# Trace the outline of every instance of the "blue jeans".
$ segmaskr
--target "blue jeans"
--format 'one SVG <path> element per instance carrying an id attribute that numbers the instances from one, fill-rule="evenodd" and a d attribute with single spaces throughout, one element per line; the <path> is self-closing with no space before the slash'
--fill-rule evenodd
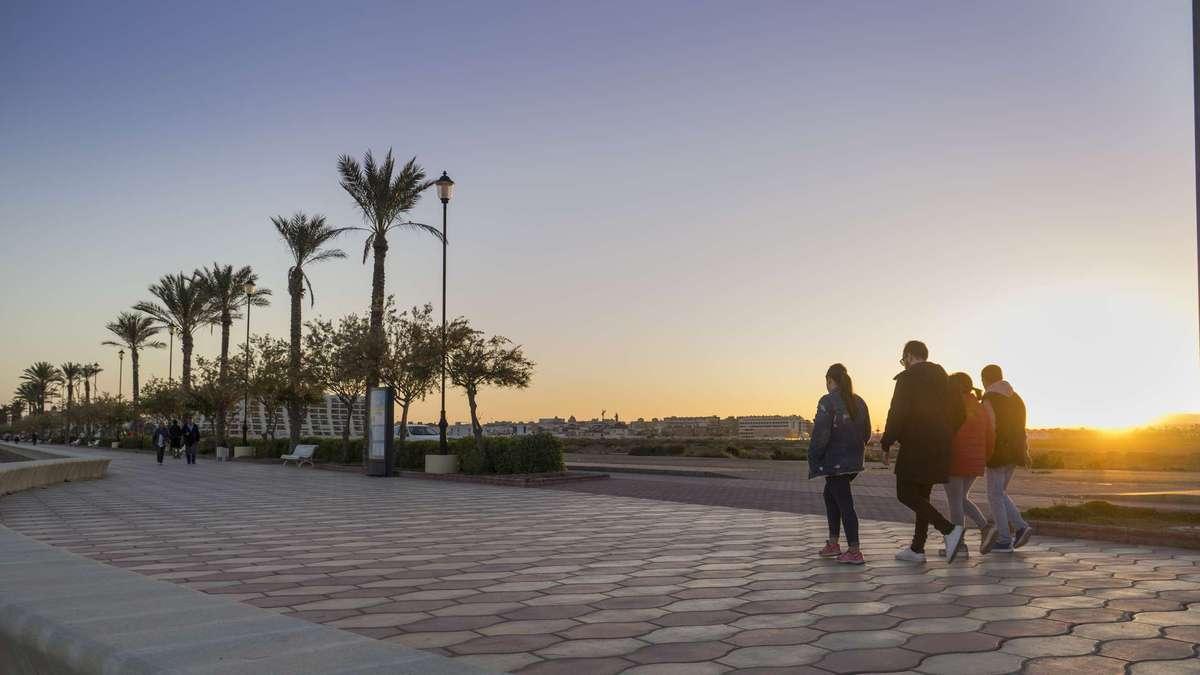
<path id="1" fill-rule="evenodd" d="M 858 474 L 846 474 L 827 477 L 823 493 L 827 514 L 830 537 L 830 541 L 837 541 L 840 535 L 840 529 L 844 525 L 848 546 L 859 546 L 859 522 L 855 509 L 850 484 Z"/>
<path id="2" fill-rule="evenodd" d="M 987 467 L 985 473 L 987 484 L 987 495 L 991 514 L 997 529 L 996 543 L 1001 544 L 1010 544 L 1012 540 L 1012 532 L 1028 526 L 1017 507 L 1007 494 L 1007 487 L 1015 471 L 1016 466 L 1006 466 L 1002 467 Z"/>

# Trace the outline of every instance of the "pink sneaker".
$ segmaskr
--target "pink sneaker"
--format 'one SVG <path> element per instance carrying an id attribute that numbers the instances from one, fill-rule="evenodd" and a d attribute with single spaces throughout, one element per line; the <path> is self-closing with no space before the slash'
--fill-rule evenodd
<path id="1" fill-rule="evenodd" d="M 819 552 L 819 556 L 828 558 L 838 556 L 842 553 L 840 546 L 837 542 L 827 542 L 825 546 Z"/>
<path id="2" fill-rule="evenodd" d="M 865 564 L 865 560 L 861 552 L 862 551 L 847 551 L 837 556 L 836 561 L 841 564 L 861 565 Z"/>

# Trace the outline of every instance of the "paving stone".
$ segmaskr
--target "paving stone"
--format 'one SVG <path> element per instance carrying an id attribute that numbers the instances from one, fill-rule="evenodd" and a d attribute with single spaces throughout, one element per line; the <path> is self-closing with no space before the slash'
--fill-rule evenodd
<path id="1" fill-rule="evenodd" d="M 640 640 L 653 644 L 673 642 L 693 642 L 721 640 L 739 632 L 738 628 L 726 625 L 698 625 L 694 626 L 683 626 L 664 628 L 659 629 L 645 635 L 640 636 Z"/>
<path id="2" fill-rule="evenodd" d="M 1033 636 L 1045 636 L 1063 634 L 1069 631 L 1071 625 L 1060 622 L 1043 619 L 1030 619 L 1026 620 L 1017 620 L 988 622 L 979 630 L 983 632 L 1005 638 L 1011 638 Z"/>
<path id="3" fill-rule="evenodd" d="M 531 635 L 557 633 L 579 625 L 576 621 L 564 619 L 556 620 L 542 620 L 508 621 L 497 623 L 477 629 L 478 633 L 488 636 L 503 635 Z"/>
<path id="4" fill-rule="evenodd" d="M 537 620 L 574 618 L 595 612 L 595 608 L 585 605 L 553 605 L 549 606 L 526 607 L 502 613 L 503 618 L 513 620 Z"/>
<path id="5" fill-rule="evenodd" d="M 928 654 L 963 653 L 974 652 L 993 651 L 997 649 L 1001 641 L 998 637 L 976 632 L 971 633 L 939 634 L 931 634 L 912 636 L 903 646 L 907 649 Z"/>
<path id="6" fill-rule="evenodd" d="M 897 648 L 883 648 L 881 649 L 863 649 L 830 653 L 816 664 L 818 668 L 838 673 L 863 673 L 901 670 L 914 667 L 922 661 L 924 654 Z"/>
<path id="7" fill-rule="evenodd" d="M 523 674 L 540 675 L 579 675 L 583 673 L 601 675 L 615 675 L 629 668 L 629 662 L 616 658 L 566 658 L 550 661 L 540 661 L 515 671 Z"/>
<path id="8" fill-rule="evenodd" d="M 614 639 L 587 639 L 564 641 L 542 649 L 538 649 L 535 653 L 544 658 L 590 658 L 612 656 L 619 656 L 631 653 L 646 646 L 644 642 L 629 638 L 618 638 Z"/>
<path id="9" fill-rule="evenodd" d="M 834 651 L 856 650 L 894 647 L 902 645 L 910 639 L 911 635 L 893 630 L 877 630 L 873 631 L 849 631 L 827 634 L 811 644 L 815 646 Z"/>
<path id="10" fill-rule="evenodd" d="M 793 645 L 810 643 L 822 636 L 821 632 L 801 627 L 793 627 L 791 628 L 769 628 L 749 630 L 743 630 L 725 640 L 730 643 L 739 646 L 789 645 Z"/>
<path id="11" fill-rule="evenodd" d="M 1175 626 L 1171 627 L 1167 627 L 1163 629 L 1163 635 L 1166 637 L 1187 642 L 1200 643 L 1200 626 Z"/>
<path id="12" fill-rule="evenodd" d="M 1098 653 L 1103 656 L 1121 659 L 1129 661 L 1170 660 L 1182 659 L 1195 656 L 1195 645 L 1171 639 L 1132 639 L 1128 640 L 1115 640 L 1102 644 Z"/>
<path id="13" fill-rule="evenodd" d="M 456 632 L 427 632 L 403 633 L 387 639 L 409 647 L 419 649 L 425 649 L 451 646 L 479 637 L 478 634 L 468 631 L 460 631 Z"/>
<path id="14" fill-rule="evenodd" d="M 866 602 L 864 603 L 834 603 L 822 605 L 812 608 L 810 613 L 826 616 L 854 616 L 883 614 L 892 609 L 892 605 L 880 602 Z"/>
<path id="15" fill-rule="evenodd" d="M 480 637 L 453 645 L 449 647 L 450 651 L 457 654 L 468 655 L 472 654 L 532 652 L 555 644 L 561 641 L 559 637 L 551 635 L 507 635 L 503 636 Z"/>
<path id="16" fill-rule="evenodd" d="M 807 645 L 792 645 L 788 646 L 760 646 L 739 648 L 717 660 L 722 663 L 738 668 L 765 667 L 778 667 L 799 666 L 814 663 L 822 658 L 827 652 L 821 649 Z"/>
<path id="17" fill-rule="evenodd" d="M 622 672 L 626 675 L 718 675 L 722 673 L 729 672 L 729 668 L 713 663 L 662 663 L 638 666 Z"/>
<path id="18" fill-rule="evenodd" d="M 1078 636 L 1098 640 L 1133 639 L 1158 637 L 1162 629 L 1158 626 L 1141 622 L 1126 621 L 1128 622 L 1102 623 L 1093 623 L 1076 625 L 1071 629 L 1071 633 Z"/>
<path id="19" fill-rule="evenodd" d="M 902 619 L 891 615 L 867 615 L 863 616 L 841 616 L 820 618 L 820 620 L 806 624 L 817 630 L 834 632 L 841 631 L 868 630 L 878 630 L 891 628 L 901 623 Z M 741 621 L 736 625 L 742 625 Z"/>
<path id="20" fill-rule="evenodd" d="M 979 620 L 960 617 L 942 618 L 916 619 L 905 621 L 895 627 L 895 630 L 917 635 L 935 633 L 960 633 L 978 631 L 985 623 Z"/>
<path id="21" fill-rule="evenodd" d="M 1071 657 L 1054 657 L 1031 660 L 1026 666 L 1025 675 L 1124 675 L 1126 662 L 1120 660 L 1097 656 L 1075 656 Z"/>
<path id="22" fill-rule="evenodd" d="M 402 626 L 429 617 L 425 613 L 379 613 L 377 614 L 362 614 L 330 622 L 330 625 L 340 628 L 376 628 Z"/>
<path id="23" fill-rule="evenodd" d="M 1096 644 L 1095 640 L 1068 635 L 1061 636 L 1016 638 L 1007 642 L 1001 647 L 1002 651 L 1030 658 L 1048 656 L 1069 656 L 1089 654 L 1094 651 Z"/>
<path id="24" fill-rule="evenodd" d="M 713 661 L 720 658 L 733 650 L 734 646 L 721 642 L 709 642 L 668 643 L 648 646 L 625 655 L 625 658 L 640 664 L 661 663 L 671 663 Z"/>
<path id="25" fill-rule="evenodd" d="M 731 623 L 743 618 L 742 614 L 728 610 L 722 611 L 686 612 L 676 612 L 667 614 L 652 621 L 659 625 L 669 627 L 673 626 L 704 625 Z"/>
<path id="26" fill-rule="evenodd" d="M 918 668 L 919 672 L 934 675 L 962 675 L 968 673 L 972 675 L 1000 675 L 1018 672 L 1025 661 L 1024 657 L 1002 652 L 979 652 L 966 654 L 954 653 L 942 654 L 926 658 Z"/>

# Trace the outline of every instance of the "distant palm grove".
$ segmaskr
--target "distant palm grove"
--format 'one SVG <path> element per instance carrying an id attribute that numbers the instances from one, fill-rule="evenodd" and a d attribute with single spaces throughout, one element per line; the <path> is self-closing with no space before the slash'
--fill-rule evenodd
<path id="1" fill-rule="evenodd" d="M 264 215 L 262 227 L 273 229 L 292 261 L 288 269 L 268 272 L 217 260 L 188 271 L 166 272 L 105 325 L 94 328 L 103 345 L 116 349 L 122 376 L 118 395 L 98 392 L 99 363 L 39 361 L 25 368 L 10 403 L 0 407 L 0 432 L 73 443 L 106 443 L 143 435 L 157 421 L 202 414 L 213 446 L 229 447 L 242 430 L 229 428 L 234 414 L 241 420 L 243 400 L 261 406 L 268 418 L 263 437 L 273 437 L 279 421 L 274 411 L 287 411 L 290 448 L 298 444 L 307 407 L 329 394 L 337 397 L 346 412 L 342 442 L 348 460 L 350 414 L 371 386 L 388 386 L 394 389 L 402 437 L 411 404 L 437 391 L 444 362 L 448 381 L 466 396 L 476 443 L 483 437 L 478 411 L 479 393 L 485 387 L 527 387 L 535 365 L 508 338 L 484 335 L 461 316 L 445 324 L 435 323 L 432 303 L 422 302 L 401 306 L 387 289 L 385 260 L 391 247 L 414 240 L 399 237 L 401 232 L 431 237 L 443 245 L 440 229 L 411 221 L 406 217 L 433 184 L 414 157 L 398 167 L 390 149 L 381 161 L 367 151 L 361 162 L 346 154 L 337 159 L 338 182 L 362 213 L 363 224 L 337 228 L 320 214 Z M 316 295 L 309 271 L 348 256 L 337 244 L 355 233 L 363 234 L 362 264 L 370 259 L 374 269 L 365 314 L 350 313 L 335 320 L 304 320 L 304 309 L 316 307 Z M 268 306 L 279 295 L 263 285 L 267 282 L 286 293 L 291 311 L 287 337 L 236 332 L 252 308 Z M 170 349 L 168 378 L 141 379 L 140 362 L 147 350 Z M 208 356 L 195 354 L 194 334 L 203 327 L 220 332 L 220 352 Z"/>

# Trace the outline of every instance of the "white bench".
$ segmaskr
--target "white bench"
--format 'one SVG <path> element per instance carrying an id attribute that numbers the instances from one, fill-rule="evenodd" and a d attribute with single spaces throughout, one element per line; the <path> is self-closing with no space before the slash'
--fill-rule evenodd
<path id="1" fill-rule="evenodd" d="M 288 461 L 295 461 L 299 469 L 306 461 L 311 466 L 315 466 L 313 458 L 317 445 L 297 445 L 291 454 L 281 455 L 282 462 L 285 467 Z"/>

